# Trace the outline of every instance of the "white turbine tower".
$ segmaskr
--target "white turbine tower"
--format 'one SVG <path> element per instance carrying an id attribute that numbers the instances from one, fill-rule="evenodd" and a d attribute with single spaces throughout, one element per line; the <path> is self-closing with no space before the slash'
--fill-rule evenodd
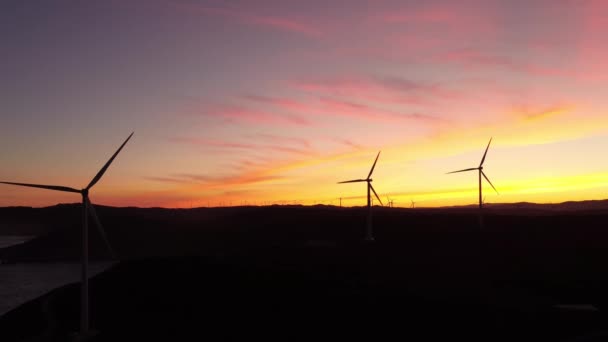
<path id="1" fill-rule="evenodd" d="M 380 152 L 378 152 L 377 156 L 369 173 L 366 179 L 358 179 L 346 181 L 338 182 L 338 184 L 350 183 L 361 182 L 367 182 L 367 204 L 368 212 L 366 230 L 366 240 L 370 241 L 374 241 L 372 222 L 372 208 L 371 203 L 372 201 L 371 192 L 373 192 L 376 198 L 377 198 L 381 205 L 383 205 L 380 198 L 371 184 L 373 180 L 371 177 L 379 157 Z"/>
<path id="2" fill-rule="evenodd" d="M 486 148 L 480 163 L 478 167 L 448 172 L 448 174 L 455 173 L 471 171 L 476 170 L 478 171 L 479 197 L 479 219 L 480 227 L 483 228 L 483 216 L 482 211 L 483 207 L 482 186 L 482 176 L 487 181 L 496 192 L 498 195 L 498 192 L 489 179 L 483 171 L 483 166 L 492 138 L 491 138 Z"/>
<path id="3" fill-rule="evenodd" d="M 88 259 L 88 215 L 90 214 L 98 227 L 100 234 L 105 242 L 113 258 L 116 259 L 115 253 L 110 245 L 102 225 L 89 198 L 89 191 L 102 177 L 115 158 L 134 134 L 133 132 L 129 136 L 90 182 L 86 188 L 79 190 L 71 187 L 8 182 L 0 182 L 0 183 L 19 186 L 45 189 L 66 192 L 77 193 L 81 195 L 82 199 L 82 249 L 81 272 L 81 301 L 80 324 L 80 333 L 81 337 L 85 337 L 90 334 L 89 327 L 89 314 Z"/>

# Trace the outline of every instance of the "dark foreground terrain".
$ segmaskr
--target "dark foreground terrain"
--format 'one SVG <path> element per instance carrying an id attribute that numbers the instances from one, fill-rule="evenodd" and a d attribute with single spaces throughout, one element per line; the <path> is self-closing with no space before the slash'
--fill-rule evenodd
<path id="1" fill-rule="evenodd" d="M 476 211 L 468 208 L 420 209 L 376 208 L 375 213 L 376 243 L 363 243 L 365 211 L 357 208 L 309 207 L 254 207 L 178 210 L 100 207 L 98 211 L 122 262 L 91 280 L 92 326 L 100 332 L 93 341 L 114 341 L 123 338 L 181 340 L 193 335 L 199 340 L 341 341 L 349 339 L 385 340 L 582 341 L 608 341 L 608 252 L 607 209 L 596 204 L 576 207 L 498 206 L 489 208 L 484 232 L 478 229 Z M 1 208 L 0 216 L 35 223 L 42 235 L 26 244 L 0 250 L 0 258 L 6 262 L 77 259 L 79 255 L 79 207 L 66 205 L 43 209 Z M 70 284 L 30 302 L 0 317 L 1 341 L 41 340 L 61 341 L 78 328 L 79 284 Z M 96 259 L 107 257 L 98 235 L 92 229 L 91 250 Z M 565 304 L 590 304 L 582 310 L 555 306 Z"/>

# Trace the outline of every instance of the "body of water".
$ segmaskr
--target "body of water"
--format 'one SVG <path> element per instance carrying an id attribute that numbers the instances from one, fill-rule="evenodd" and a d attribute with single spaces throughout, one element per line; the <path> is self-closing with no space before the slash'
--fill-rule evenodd
<path id="1" fill-rule="evenodd" d="M 6 236 L 0 235 L 0 249 L 14 245 L 23 243 L 35 237 L 36 236 L 14 236 L 10 235 Z"/>
<path id="2" fill-rule="evenodd" d="M 18 263 L 16 264 L 0 264 L 0 316 L 26 302 L 42 295 L 58 287 L 71 283 L 80 281 L 80 263 Z M 91 277 L 109 268 L 114 263 L 108 262 L 98 262 L 96 263 L 91 263 L 89 267 Z"/>

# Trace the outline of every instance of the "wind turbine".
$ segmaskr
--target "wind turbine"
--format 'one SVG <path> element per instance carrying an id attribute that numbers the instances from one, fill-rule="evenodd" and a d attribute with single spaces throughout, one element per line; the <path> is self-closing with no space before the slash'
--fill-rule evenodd
<path id="1" fill-rule="evenodd" d="M 393 206 L 394 199 L 393 201 L 389 196 L 385 196 L 387 197 L 388 204 L 391 209 Z"/>
<path id="2" fill-rule="evenodd" d="M 133 135 L 134 131 L 128 137 L 85 188 L 80 190 L 74 188 L 62 186 L 30 184 L 24 183 L 6 182 L 2 181 L 0 183 L 5 184 L 66 192 L 77 193 L 81 195 L 82 199 L 82 249 L 81 272 L 81 301 L 80 324 L 80 333 L 81 337 L 85 337 L 90 334 L 89 327 L 89 298 L 88 275 L 88 215 L 91 215 L 113 259 L 116 259 L 116 255 L 110 245 L 102 225 L 96 213 L 96 211 L 89 198 L 89 191 L 102 177 L 113 161 Z"/>
<path id="3" fill-rule="evenodd" d="M 415 208 L 415 204 L 416 202 L 411 199 L 411 207 L 412 209 Z"/>
<path id="4" fill-rule="evenodd" d="M 483 165 L 490 145 L 493 138 L 491 138 L 486 148 L 480 163 L 478 167 L 470 168 L 449 172 L 447 174 L 455 173 L 471 171 L 476 170 L 478 171 L 479 187 L 479 219 L 480 227 L 483 228 L 483 220 L 482 211 L 483 207 L 482 186 L 482 176 L 487 181 L 496 192 L 498 195 L 498 192 L 489 179 L 483 171 Z"/>
<path id="5" fill-rule="evenodd" d="M 371 177 L 379 157 L 381 151 L 379 151 L 370 171 L 366 179 L 358 179 L 346 181 L 338 182 L 338 184 L 350 183 L 363 182 L 367 182 L 367 207 L 368 211 L 366 231 L 366 240 L 370 241 L 374 241 L 372 222 L 372 207 L 371 203 L 372 201 L 371 192 L 373 192 L 376 198 L 377 198 L 381 205 L 383 205 L 381 200 L 372 185 L 373 180 Z"/>

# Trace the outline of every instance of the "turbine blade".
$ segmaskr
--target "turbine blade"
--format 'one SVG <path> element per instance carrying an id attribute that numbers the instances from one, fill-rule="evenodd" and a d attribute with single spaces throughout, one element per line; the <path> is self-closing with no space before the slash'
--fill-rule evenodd
<path id="1" fill-rule="evenodd" d="M 479 166 L 480 167 L 482 166 L 485 160 L 490 144 L 492 140 L 492 138 L 490 139 L 483 156 Z"/>
<path id="2" fill-rule="evenodd" d="M 92 180 L 88 186 L 87 185 L 87 190 L 91 188 L 99 181 L 106 171 L 115 158 L 120 152 L 133 135 L 134 133 L 133 131 L 114 154 L 102 168 Z"/>
<path id="3" fill-rule="evenodd" d="M 482 170 L 481 172 L 482 176 L 486 179 L 486 181 L 490 184 L 497 194 L 499 194 L 498 192 L 489 179 Z"/>
<path id="4" fill-rule="evenodd" d="M 98 217 L 95 209 L 94 206 L 87 197 L 86 202 L 87 200 L 87 208 L 90 214 L 95 222 L 96 225 L 100 234 L 106 245 L 110 254 L 111 258 L 117 260 L 116 254 L 113 249 L 108 239 L 105 231 Z"/>
<path id="5" fill-rule="evenodd" d="M 24 183 L 4 182 L 0 182 L 0 183 L 5 184 L 20 186 L 27 187 L 39 188 L 58 191 L 69 192 L 77 193 L 81 193 L 81 190 L 78 190 L 73 188 L 61 186 L 46 185 L 30 184 Z"/>
<path id="6" fill-rule="evenodd" d="M 371 184 L 370 182 L 369 185 L 370 189 L 371 189 L 378 200 L 383 207 L 383 204 L 380 198 Z"/>
<path id="7" fill-rule="evenodd" d="M 337 184 L 351 183 L 360 182 L 365 182 L 368 180 L 362 179 L 355 179 L 357 180 L 353 180 L 338 182 Z"/>
<path id="8" fill-rule="evenodd" d="M 370 171 L 367 177 L 368 180 L 371 176 L 373 172 L 379 157 L 381 151 L 379 151 L 376 158 Z"/>
<path id="9" fill-rule="evenodd" d="M 446 173 L 447 174 L 448 174 L 463 172 L 475 170 L 477 170 L 480 168 L 469 168 L 467 169 L 459 170 Z"/>

